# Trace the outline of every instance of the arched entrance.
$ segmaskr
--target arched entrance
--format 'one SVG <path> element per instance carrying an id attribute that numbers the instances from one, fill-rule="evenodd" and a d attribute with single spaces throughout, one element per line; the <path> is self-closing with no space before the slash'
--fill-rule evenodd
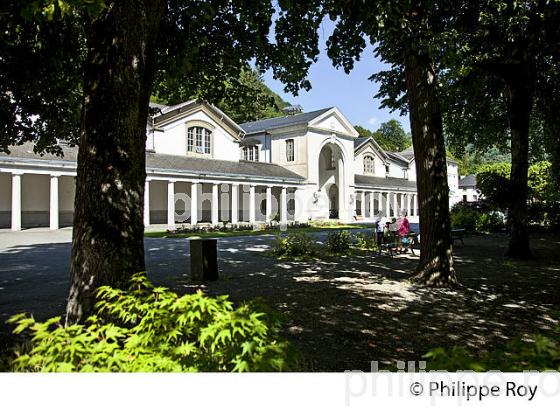
<path id="1" fill-rule="evenodd" d="M 326 218 L 337 219 L 341 217 L 343 207 L 344 189 L 344 166 L 342 150 L 336 143 L 327 143 L 322 148 L 319 155 L 318 164 L 318 190 L 322 197 L 326 199 L 324 202 L 328 203 L 328 211 L 326 208 L 320 216 Z"/>

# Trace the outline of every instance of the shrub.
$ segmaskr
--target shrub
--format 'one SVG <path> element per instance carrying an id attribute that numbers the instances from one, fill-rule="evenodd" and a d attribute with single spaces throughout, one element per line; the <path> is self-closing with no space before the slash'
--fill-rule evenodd
<path id="1" fill-rule="evenodd" d="M 277 371 L 290 369 L 294 356 L 288 344 L 278 339 L 279 317 L 255 303 L 242 305 L 236 310 L 226 296 L 213 298 L 205 296 L 202 292 L 181 296 L 161 287 L 153 287 L 144 274 L 135 274 L 132 279 L 130 289 L 126 290 L 103 287 L 97 293 L 96 315 L 89 317 L 84 324 L 63 326 L 59 316 L 41 323 L 23 314 L 12 317 L 9 322 L 17 324 L 15 333 L 29 331 L 32 336 L 29 347 L 14 359 L 11 367 L 16 371 L 82 371 L 86 372 L 101 371 L 126 372 L 183 371 Z"/>
<path id="2" fill-rule="evenodd" d="M 377 238 L 375 232 L 360 232 L 355 235 L 355 239 L 356 247 L 363 250 L 377 250 Z"/>
<path id="3" fill-rule="evenodd" d="M 306 257 L 313 257 L 316 253 L 316 245 L 313 239 L 308 235 L 304 233 L 290 233 L 285 236 L 278 236 L 273 251 L 276 256 L 283 257 L 295 257 L 299 258 Z"/>
<path id="4" fill-rule="evenodd" d="M 531 341 L 519 339 L 509 343 L 503 350 L 497 350 L 487 353 L 473 354 L 463 347 L 455 347 L 450 350 L 439 348 L 433 349 L 424 356 L 427 360 L 427 370 L 441 370 L 454 371 L 463 370 L 484 371 L 495 370 L 515 372 L 526 370 L 536 370 L 540 371 L 551 370 L 560 370 L 560 332 L 557 331 L 555 335 L 551 337 L 540 335 L 534 335 Z"/>
<path id="5" fill-rule="evenodd" d="M 349 231 L 345 230 L 338 230 L 329 233 L 327 239 L 326 245 L 328 253 L 337 254 L 347 254 L 349 253 L 352 241 L 352 237 Z"/>
<path id="6" fill-rule="evenodd" d="M 477 232 L 481 233 L 488 232 L 497 232 L 505 228 L 504 219 L 503 215 L 498 211 L 488 210 L 466 206 L 462 204 L 457 204 L 451 211 L 451 223 L 454 228 L 463 228 L 472 233 Z"/>

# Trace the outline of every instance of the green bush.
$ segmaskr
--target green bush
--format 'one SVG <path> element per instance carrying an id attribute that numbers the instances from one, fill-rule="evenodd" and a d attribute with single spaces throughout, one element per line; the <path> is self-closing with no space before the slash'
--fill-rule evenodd
<path id="1" fill-rule="evenodd" d="M 377 238 L 375 232 L 360 232 L 355 235 L 355 243 L 357 248 L 364 250 L 373 250 L 373 251 L 377 250 Z"/>
<path id="2" fill-rule="evenodd" d="M 52 372 L 75 371 L 91 372 L 102 371 L 120 372 L 219 371 L 273 371 L 290 370 L 294 362 L 294 355 L 289 345 L 278 338 L 279 317 L 256 304 L 245 304 L 236 309 L 226 296 L 212 298 L 199 293 L 180 296 L 162 287 L 153 287 L 144 274 L 136 274 L 132 279 L 130 289 L 125 291 L 108 287 L 100 288 L 97 295 L 96 315 L 89 317 L 84 324 L 63 326 L 60 316 L 41 323 L 23 314 L 12 317 L 9 322 L 17 324 L 14 333 L 30 332 L 32 337 L 27 347 L 18 353 L 11 365 L 13 371 L 35 371 Z"/>
<path id="3" fill-rule="evenodd" d="M 328 252 L 332 254 L 344 255 L 349 253 L 352 242 L 352 236 L 349 231 L 345 230 L 338 230 L 329 233 L 327 238 L 326 247 Z"/>
<path id="4" fill-rule="evenodd" d="M 496 232 L 503 230 L 505 227 L 503 216 L 499 212 L 490 210 L 477 209 L 461 204 L 457 204 L 451 211 L 451 223 L 453 228 L 463 228 L 472 233 L 479 232 L 477 233 Z"/>
<path id="5" fill-rule="evenodd" d="M 317 247 L 315 242 L 309 235 L 299 232 L 291 233 L 277 237 L 273 252 L 277 257 L 291 257 L 302 258 L 315 256 L 317 252 Z"/>
<path id="6" fill-rule="evenodd" d="M 441 370 L 454 371 L 463 370 L 484 371 L 495 370 L 515 372 L 526 370 L 536 370 L 540 371 L 551 370 L 560 371 L 560 332 L 557 331 L 555 335 L 551 337 L 540 335 L 534 335 L 531 341 L 518 339 L 510 343 L 502 350 L 497 350 L 487 353 L 471 353 L 463 347 L 456 347 L 450 350 L 439 348 L 434 349 L 423 356 L 427 361 L 427 370 Z"/>

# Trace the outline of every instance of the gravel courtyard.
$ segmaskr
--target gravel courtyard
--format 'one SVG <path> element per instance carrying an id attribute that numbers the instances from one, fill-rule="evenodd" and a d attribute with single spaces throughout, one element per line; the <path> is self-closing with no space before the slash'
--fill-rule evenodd
<path id="1" fill-rule="evenodd" d="M 274 238 L 270 236 L 232 237 L 219 239 L 219 259 L 221 279 L 217 282 L 200 285 L 189 280 L 189 255 L 188 239 L 145 238 L 148 275 L 155 282 L 182 293 L 202 288 L 210 294 L 229 294 L 235 302 L 262 296 L 275 309 L 284 313 L 286 318 L 284 333 L 302 353 L 305 360 L 305 370 L 318 371 L 368 370 L 372 361 L 419 360 L 422 354 L 433 347 L 459 344 L 478 349 L 493 348 L 515 337 L 536 332 L 549 332 L 558 324 L 554 312 L 560 311 L 560 236 L 540 236 L 533 239 L 536 260 L 528 262 L 513 262 L 502 257 L 508 240 L 504 235 L 467 237 L 464 245 L 456 248 L 456 266 L 461 286 L 453 290 L 434 290 L 414 287 L 406 280 L 416 263 L 416 256 L 360 256 L 331 258 L 317 262 L 298 262 L 277 260 L 266 253 Z M 63 313 L 68 285 L 71 230 L 54 231 L 33 230 L 18 233 L 0 230 L 0 344 L 10 344 L 9 330 L 4 322 L 11 315 L 21 311 L 31 312 L 40 319 Z M 326 233 L 314 234 L 319 241 L 325 238 Z"/>

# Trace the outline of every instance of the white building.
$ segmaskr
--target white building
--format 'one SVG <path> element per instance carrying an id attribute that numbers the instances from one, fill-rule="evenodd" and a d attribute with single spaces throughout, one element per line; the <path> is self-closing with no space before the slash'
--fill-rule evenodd
<path id="1" fill-rule="evenodd" d="M 460 178 L 458 183 L 459 187 L 457 202 L 478 202 L 481 198 L 481 192 L 477 189 L 476 176 L 475 174 L 469 174 L 471 175 L 463 176 Z"/>
<path id="2" fill-rule="evenodd" d="M 192 100 L 175 106 L 152 105 L 160 111 L 151 119 L 147 137 L 145 225 L 164 224 L 173 229 L 178 223 L 256 223 L 278 220 L 282 222 L 333 219 L 347 221 L 371 218 L 379 212 L 387 216 L 397 216 L 406 210 L 412 223 L 418 220 L 418 206 L 414 157 L 411 149 L 399 153 L 385 152 L 372 138 L 362 138 L 338 109 L 333 107 L 311 112 L 241 124 L 237 124 L 210 103 Z M 34 154 L 31 143 L 10 148 L 10 155 L 0 154 L 0 227 L 9 227 L 13 230 L 34 226 L 49 226 L 52 230 L 72 223 L 74 201 L 77 147 L 63 146 L 64 157 Z M 451 190 L 457 190 L 457 164 L 449 161 L 448 168 Z"/>

